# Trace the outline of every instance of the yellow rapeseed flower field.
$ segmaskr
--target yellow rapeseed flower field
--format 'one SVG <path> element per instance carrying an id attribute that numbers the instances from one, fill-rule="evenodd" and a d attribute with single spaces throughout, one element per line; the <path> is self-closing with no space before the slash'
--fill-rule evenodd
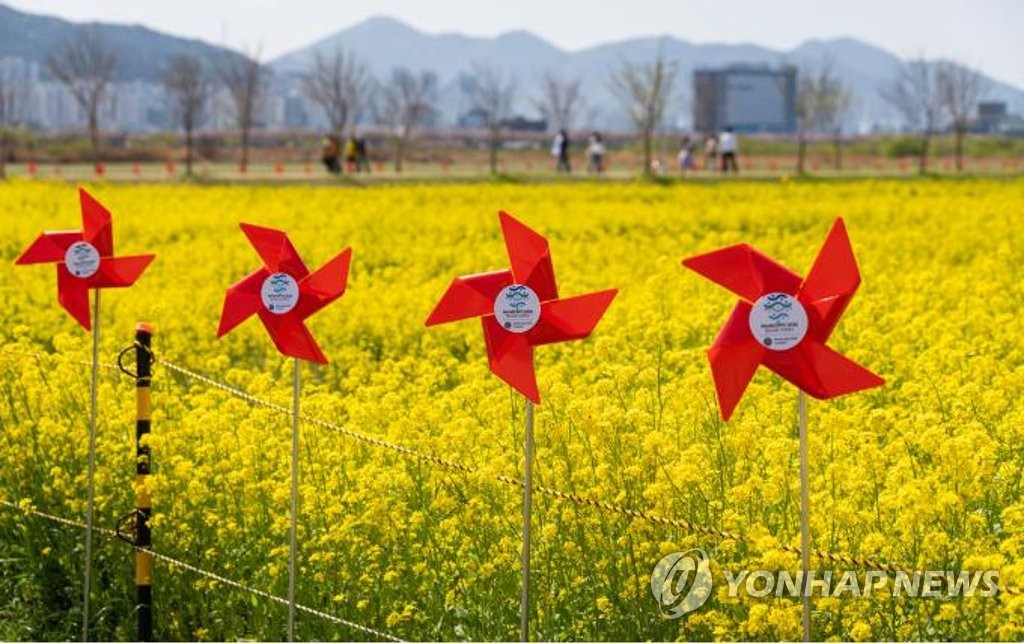
<path id="1" fill-rule="evenodd" d="M 798 568 L 799 519 L 795 389 L 766 371 L 759 372 L 730 423 L 720 421 L 705 352 L 736 298 L 680 266 L 680 258 L 744 240 L 804 274 L 836 215 L 845 217 L 864 280 L 830 345 L 888 379 L 886 387 L 810 406 L 811 532 L 816 549 L 926 570 L 999 569 L 1001 586 L 1024 586 L 1024 183 L 1018 181 L 864 181 L 695 185 L 488 185 L 376 187 L 366 189 L 96 185 L 89 190 L 113 211 L 117 254 L 155 252 L 158 258 L 133 289 L 103 291 L 101 361 L 112 362 L 140 320 L 154 323 L 157 359 L 183 366 L 269 401 L 290 406 L 290 361 L 279 356 L 255 319 L 219 341 L 215 335 L 225 288 L 256 266 L 257 258 L 236 224 L 245 221 L 288 230 L 306 262 L 317 266 L 349 244 L 355 252 L 348 292 L 308 322 L 332 363 L 304 367 L 303 412 L 337 426 L 469 466 L 473 472 L 453 470 L 308 422 L 302 426 L 298 602 L 405 639 L 514 639 L 518 636 L 520 490 L 496 478 L 521 476 L 523 404 L 488 371 L 480 325 L 471 321 L 426 329 L 423 322 L 452 276 L 507 266 L 496 213 L 503 208 L 549 237 L 561 290 L 567 296 L 616 286 L 621 292 L 590 339 L 539 348 L 536 484 L 741 535 L 742 542 L 538 494 L 534 510 L 534 636 L 543 639 L 799 639 L 801 604 L 788 598 L 729 597 L 723 582 L 702 609 L 675 621 L 662 618 L 649 586 L 650 572 L 662 555 L 699 546 L 709 553 L 717 585 L 723 570 Z M 154 549 L 277 595 L 287 593 L 289 416 L 249 402 L 157 363 L 153 390 Z M 43 229 L 79 227 L 74 185 L 15 182 L 0 185 L 0 307 L 0 498 L 80 521 L 85 511 L 89 337 L 58 307 L 52 266 L 14 267 L 16 255 Z M 0 508 L 0 639 L 74 639 L 81 619 L 82 532 L 4 508 Z M 954 599 L 873 597 L 814 601 L 813 635 L 822 639 L 1024 639 L 1024 595 Z M 154 581 L 156 635 L 161 639 L 281 639 L 285 632 L 285 607 L 158 561 Z M 134 505 L 134 389 L 132 380 L 104 369 L 99 392 L 97 524 L 108 529 Z M 114 540 L 97 538 L 94 638 L 133 639 L 132 550 Z M 361 639 L 362 633 L 300 612 L 297 636 L 303 639 Z M 820 570 L 846 567 L 814 559 Z"/>

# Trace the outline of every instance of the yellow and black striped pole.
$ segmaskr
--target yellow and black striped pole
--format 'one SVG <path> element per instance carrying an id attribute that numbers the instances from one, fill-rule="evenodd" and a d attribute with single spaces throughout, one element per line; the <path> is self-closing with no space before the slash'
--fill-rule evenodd
<path id="1" fill-rule="evenodd" d="M 151 427 L 151 382 L 153 358 L 151 345 L 153 329 L 149 324 L 141 323 L 136 326 L 136 394 L 137 410 L 136 433 L 136 474 L 135 483 L 136 505 L 135 544 L 140 549 L 136 549 L 136 570 L 135 579 L 137 595 L 137 636 L 139 641 L 152 641 L 152 556 L 147 550 L 153 545 L 149 523 L 151 512 L 151 502 L 146 482 L 151 470 L 150 449 L 142 440 L 149 434 Z"/>

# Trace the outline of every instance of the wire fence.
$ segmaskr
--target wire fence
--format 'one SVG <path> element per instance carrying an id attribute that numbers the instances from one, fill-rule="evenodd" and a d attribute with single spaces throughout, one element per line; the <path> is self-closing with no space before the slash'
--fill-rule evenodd
<path id="1" fill-rule="evenodd" d="M 754 547 L 758 545 L 741 533 L 684 519 L 665 516 L 657 513 L 543 485 L 534 485 L 530 488 L 534 493 L 579 507 L 593 509 L 664 527 L 670 527 L 720 540 L 728 540 Z M 339 434 L 365 444 L 390 451 L 436 467 L 467 474 L 479 474 L 479 468 L 453 459 L 441 457 L 418 449 L 369 435 L 317 417 L 301 414 L 300 419 L 304 422 Z M 291 408 L 250 394 L 241 389 L 164 358 L 156 363 L 181 376 L 222 391 L 251 405 L 265 408 L 289 416 L 293 415 Z M 900 572 L 914 573 L 914 567 L 858 556 L 812 548 L 808 553 L 820 561 L 893 574 Z M 91 362 L 69 359 L 58 354 L 6 351 L 0 354 L 36 358 L 61 359 L 73 363 L 91 366 Z M 503 475 L 494 475 L 493 481 L 519 489 L 523 488 L 523 481 L 517 478 Z M 778 550 L 798 556 L 802 554 L 800 547 L 779 542 L 775 546 Z M 1010 595 L 1023 595 L 1024 590 L 1008 584 L 1001 584 L 998 592 Z M 102 368 L 120 370 L 131 376 L 116 364 L 102 363 Z M 296 607 L 301 611 L 316 615 L 313 609 Z M 273 601 L 288 601 L 282 598 L 266 594 Z M 238 582 L 222 581 L 227 584 L 242 587 Z M 208 572 L 196 570 L 198 575 Z M 357 628 L 351 623 L 339 622 Z"/>
<path id="2" fill-rule="evenodd" d="M 154 558 L 174 567 L 179 568 L 238 590 L 287 606 L 288 599 L 223 576 L 182 560 L 159 552 L 152 548 L 132 547 L 136 550 L 148 553 Z M 351 629 L 380 640 L 402 642 L 402 640 L 388 633 L 347 620 L 314 608 L 300 604 L 295 604 L 296 610 Z M 83 522 L 72 520 L 9 501 L 0 499 L 0 505 L 33 517 L 42 519 L 65 526 L 84 530 L 88 526 Z M 93 527 L 93 531 L 108 539 L 125 542 L 115 530 Z"/>

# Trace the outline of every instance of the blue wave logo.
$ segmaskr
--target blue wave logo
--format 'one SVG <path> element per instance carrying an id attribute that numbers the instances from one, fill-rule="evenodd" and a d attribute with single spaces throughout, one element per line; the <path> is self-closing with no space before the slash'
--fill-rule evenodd
<path id="1" fill-rule="evenodd" d="M 83 243 L 84 244 L 77 244 L 73 247 L 72 251 L 77 257 L 82 258 L 87 257 L 91 255 L 91 248 Z"/>
<path id="2" fill-rule="evenodd" d="M 285 275 L 275 275 L 271 277 L 269 283 L 274 294 L 281 294 L 287 292 L 290 287 L 290 280 Z"/>
<path id="3" fill-rule="evenodd" d="M 506 298 L 510 300 L 517 299 L 525 299 L 529 298 L 529 294 L 525 285 L 517 285 L 515 286 L 510 286 L 506 292 Z"/>
<path id="4" fill-rule="evenodd" d="M 791 297 L 786 294 L 780 293 L 775 293 L 766 296 L 765 301 L 762 305 L 764 310 L 770 313 L 769 318 L 775 321 L 789 317 L 787 311 L 792 308 L 793 304 Z"/>

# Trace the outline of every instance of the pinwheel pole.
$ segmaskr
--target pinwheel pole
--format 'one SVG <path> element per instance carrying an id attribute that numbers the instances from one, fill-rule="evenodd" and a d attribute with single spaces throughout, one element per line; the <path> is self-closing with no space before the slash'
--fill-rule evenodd
<path id="1" fill-rule="evenodd" d="M 807 396 L 801 388 L 798 394 L 798 414 L 801 498 L 801 546 L 802 568 L 801 586 L 803 609 L 802 623 L 804 642 L 810 642 L 810 599 L 808 581 L 810 552 L 809 525 L 809 492 L 807 450 Z"/>
<path id="2" fill-rule="evenodd" d="M 90 600 L 93 532 L 95 451 L 96 434 L 98 375 L 98 348 L 100 332 L 100 289 L 95 289 L 94 294 L 92 332 L 92 350 L 88 460 L 85 551 L 83 590 L 83 607 L 82 642 L 88 641 Z"/>
<path id="3" fill-rule="evenodd" d="M 525 401 L 525 443 L 524 454 L 525 462 L 523 504 L 523 534 L 521 572 L 521 638 L 523 642 L 529 641 L 529 588 L 530 566 L 532 481 L 534 406 L 533 402 L 528 397 Z"/>
<path id="4" fill-rule="evenodd" d="M 289 563 L 289 576 L 288 599 L 289 603 L 288 624 L 288 641 L 294 641 L 295 587 L 296 582 L 297 516 L 298 484 L 299 421 L 300 379 L 300 359 L 294 358 L 293 385 L 293 414 L 291 464 L 290 538 Z"/>

